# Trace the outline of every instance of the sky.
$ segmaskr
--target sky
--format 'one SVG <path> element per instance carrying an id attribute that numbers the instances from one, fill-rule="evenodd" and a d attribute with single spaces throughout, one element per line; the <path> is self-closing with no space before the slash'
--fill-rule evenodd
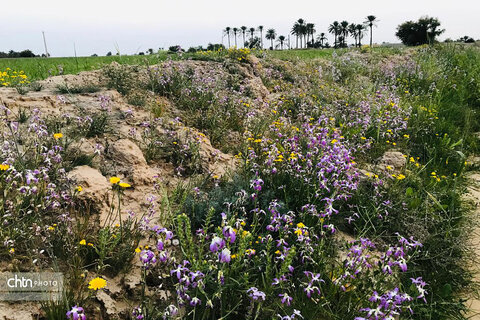
<path id="1" fill-rule="evenodd" d="M 121 54 L 133 54 L 153 48 L 155 50 L 178 44 L 185 48 L 213 43 L 228 43 L 222 32 L 227 26 L 236 27 L 240 26 L 274 28 L 278 34 L 287 36 L 294 22 L 300 18 L 315 24 L 317 32 L 327 32 L 328 25 L 335 20 L 362 23 L 367 15 L 375 15 L 379 20 L 373 34 L 373 43 L 392 42 L 400 42 L 395 36 L 397 26 L 406 20 L 416 20 L 424 15 L 438 18 L 446 30 L 439 40 L 448 38 L 457 39 L 464 34 L 480 40 L 480 0 L 403 0 L 399 1 L 385 0 L 343 0 L 339 1 L 305 0 L 288 1 L 282 0 L 245 0 L 239 1 L 217 0 L 206 1 L 194 0 L 138 0 L 134 1 L 116 0 L 85 0 L 81 1 L 57 0 L 0 0 L 0 9 L 2 13 L 2 26 L 0 30 L 0 51 L 31 49 L 36 55 L 45 52 L 41 31 L 45 32 L 48 50 L 51 56 L 75 56 L 88 56 L 93 54 L 104 55 L 110 51 L 114 53 L 119 50 Z M 368 36 L 364 36 L 364 42 L 368 42 Z M 328 35 L 331 44 L 333 37 Z"/>

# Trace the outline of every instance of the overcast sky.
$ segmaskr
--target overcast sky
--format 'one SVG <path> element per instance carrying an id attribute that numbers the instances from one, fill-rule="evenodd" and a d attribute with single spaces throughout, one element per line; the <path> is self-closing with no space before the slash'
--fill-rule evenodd
<path id="1" fill-rule="evenodd" d="M 2 25 L 0 29 L 0 51 L 31 49 L 38 54 L 44 51 L 41 31 L 45 31 L 48 49 L 52 56 L 74 56 L 74 43 L 79 57 L 94 54 L 104 55 L 109 51 L 116 52 L 117 47 L 123 55 L 179 44 L 185 48 L 222 42 L 222 31 L 227 26 L 238 26 L 275 28 L 278 34 L 287 35 L 294 21 L 301 17 L 315 24 L 317 32 L 325 32 L 329 24 L 335 20 L 362 23 L 366 16 L 372 14 L 379 18 L 378 26 L 374 30 L 374 42 L 399 42 L 395 36 L 396 26 L 407 20 L 415 20 L 424 15 L 438 17 L 446 31 L 440 38 L 457 38 L 466 34 L 480 40 L 480 0 L 403 0 L 399 1 L 385 0 L 341 0 L 333 1 L 311 0 L 304 1 L 298 0 L 289 1 L 281 0 L 243 0 L 239 1 L 217 0 L 204 1 L 196 0 L 139 0 L 135 1 L 113 0 L 85 0 L 81 1 L 63 0 L 0 0 L 0 12 L 2 12 Z M 330 43 L 333 36 L 329 35 Z M 223 43 L 228 43 L 225 37 Z"/>

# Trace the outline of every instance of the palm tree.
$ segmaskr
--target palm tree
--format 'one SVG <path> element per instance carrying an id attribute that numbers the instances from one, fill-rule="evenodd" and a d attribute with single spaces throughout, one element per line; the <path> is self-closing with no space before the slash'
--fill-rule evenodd
<path id="1" fill-rule="evenodd" d="M 271 40 L 271 48 L 273 51 L 273 41 L 276 37 L 276 33 L 275 29 L 268 29 L 266 33 L 266 39 Z"/>
<path id="2" fill-rule="evenodd" d="M 264 26 L 260 25 L 259 27 L 258 25 L 258 30 L 260 33 L 260 38 L 262 50 L 263 48 L 263 32 Z"/>
<path id="3" fill-rule="evenodd" d="M 308 23 L 306 24 L 307 34 L 307 42 L 309 42 L 311 36 L 312 45 L 314 42 L 314 33 L 316 32 L 315 28 L 315 24 L 313 23 Z"/>
<path id="4" fill-rule="evenodd" d="M 325 37 L 325 33 L 320 33 L 320 34 L 317 38 L 317 39 L 320 43 L 320 45 L 323 49 L 324 43 L 324 41 L 327 40 L 326 35 Z"/>
<path id="5" fill-rule="evenodd" d="M 307 29 L 306 27 L 305 20 L 301 18 L 295 22 L 295 23 L 292 29 L 292 34 L 295 34 L 297 37 L 297 49 L 298 47 L 298 38 L 300 38 L 300 47 L 303 47 L 303 39 L 301 38 L 305 38 L 307 33 Z"/>
<path id="6" fill-rule="evenodd" d="M 245 46 L 245 42 L 246 42 L 245 36 L 247 28 L 246 26 L 241 26 L 240 29 L 242 30 L 243 38 L 243 46 Z"/>
<path id="7" fill-rule="evenodd" d="M 225 34 L 227 35 L 228 39 L 228 46 L 230 49 L 230 39 L 231 27 L 226 27 L 225 30 Z"/>
<path id="8" fill-rule="evenodd" d="M 291 33 L 291 34 L 296 36 L 296 47 L 298 50 L 298 39 L 300 35 L 301 31 L 300 30 L 300 25 L 296 22 L 295 22 L 292 28 Z"/>
<path id="9" fill-rule="evenodd" d="M 351 23 L 348 27 L 348 31 L 350 35 L 354 38 L 355 43 L 355 47 L 357 47 L 357 31 L 356 27 L 357 25 L 353 23 Z"/>
<path id="10" fill-rule="evenodd" d="M 278 38 L 277 42 L 279 43 L 281 50 L 283 50 L 283 47 L 286 37 L 282 35 L 281 34 Z"/>
<path id="11" fill-rule="evenodd" d="M 252 27 L 250 29 L 249 27 L 250 37 L 252 40 L 254 36 L 254 34 L 256 29 Z"/>
<path id="12" fill-rule="evenodd" d="M 357 24 L 356 26 L 358 41 L 358 47 L 361 47 L 361 41 L 363 37 L 363 35 L 365 31 L 365 26 L 362 24 Z"/>
<path id="13" fill-rule="evenodd" d="M 336 47 L 338 46 L 337 39 L 340 29 L 340 25 L 338 21 L 335 21 L 329 26 L 328 31 L 329 33 L 333 33 L 335 37 L 334 46 L 334 48 L 338 48 Z"/>
<path id="14" fill-rule="evenodd" d="M 342 21 L 340 24 L 341 28 L 340 29 L 340 33 L 342 34 L 343 38 L 343 47 L 346 47 L 346 41 L 348 34 L 348 29 L 349 23 L 346 21 Z"/>
<path id="15" fill-rule="evenodd" d="M 235 47 L 237 47 L 237 34 L 239 31 L 240 30 L 236 27 L 235 27 L 232 29 L 233 31 L 235 42 Z"/>
<path id="16" fill-rule="evenodd" d="M 376 26 L 376 24 L 374 23 L 378 21 L 376 17 L 377 16 L 372 15 L 368 15 L 370 16 L 367 16 L 366 21 L 364 22 L 368 27 L 369 25 L 370 31 L 370 47 L 372 47 L 372 42 L 373 26 Z"/>

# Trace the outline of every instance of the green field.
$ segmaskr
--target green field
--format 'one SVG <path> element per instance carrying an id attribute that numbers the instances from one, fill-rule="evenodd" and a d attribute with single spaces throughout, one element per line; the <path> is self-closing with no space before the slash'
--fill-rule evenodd
<path id="1" fill-rule="evenodd" d="M 170 54 L 165 51 L 150 55 L 130 55 L 89 57 L 29 58 L 8 58 L 0 59 L 0 71 L 10 68 L 17 71 L 23 70 L 28 77 L 30 81 L 46 79 L 48 76 L 63 74 L 75 74 L 79 72 L 95 70 L 99 69 L 103 66 L 115 62 L 120 64 L 135 65 L 151 65 L 167 59 L 189 59 L 187 58 L 198 59 L 203 57 L 197 53 L 185 53 L 180 57 L 175 54 Z M 297 60 L 309 60 L 323 58 L 331 58 L 333 53 L 341 55 L 349 51 L 349 49 L 296 49 L 292 50 L 284 50 L 266 51 L 269 56 L 279 59 L 292 61 Z M 375 52 L 387 54 L 397 53 L 401 50 L 384 47 L 379 47 L 374 49 Z"/>
<path id="2" fill-rule="evenodd" d="M 62 74 L 61 70 L 63 70 L 63 74 L 75 74 L 82 71 L 96 70 L 105 65 L 115 62 L 122 64 L 154 64 L 166 59 L 168 55 L 164 52 L 159 54 L 151 55 L 113 56 L 91 57 L 76 57 L 54 58 L 10 58 L 0 59 L 0 70 L 4 71 L 7 67 L 18 71 L 22 70 L 26 73 L 30 80 L 39 80 L 44 79 L 51 75 L 55 75 Z"/>

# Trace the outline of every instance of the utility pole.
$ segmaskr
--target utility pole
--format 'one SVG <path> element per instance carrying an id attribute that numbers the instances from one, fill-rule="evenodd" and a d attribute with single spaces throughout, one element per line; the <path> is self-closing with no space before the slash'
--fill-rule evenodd
<path id="1" fill-rule="evenodd" d="M 46 57 L 47 57 L 48 59 L 49 55 L 47 47 L 45 35 L 44 31 L 42 31 L 43 38 L 45 50 Z"/>

